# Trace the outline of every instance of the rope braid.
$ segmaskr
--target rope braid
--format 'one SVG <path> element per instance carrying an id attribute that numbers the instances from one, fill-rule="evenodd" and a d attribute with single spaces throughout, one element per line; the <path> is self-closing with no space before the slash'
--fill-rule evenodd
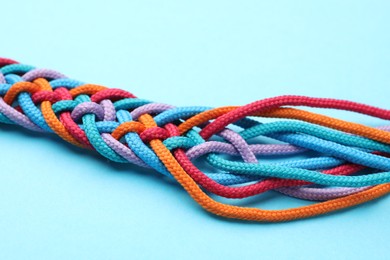
<path id="1" fill-rule="evenodd" d="M 350 101 L 324 98 L 315 98 L 300 96 L 282 96 L 260 100 L 247 105 L 216 108 L 202 107 L 177 107 L 141 99 L 126 91 L 82 82 L 68 78 L 62 74 L 48 69 L 39 69 L 0 57 L 0 123 L 19 125 L 32 131 L 54 133 L 66 141 L 81 148 L 96 150 L 101 155 L 114 162 L 129 163 L 152 169 L 178 182 L 201 207 L 210 212 L 223 217 L 254 221 L 278 222 L 311 217 L 350 207 L 378 198 L 390 192 L 390 126 L 375 128 L 295 108 L 301 106 L 344 110 L 359 113 L 386 120 L 390 120 L 390 110 L 383 109 Z M 318 201 L 307 206 L 281 210 L 267 210 L 223 204 L 211 198 L 212 194 L 228 198 L 242 199 L 260 194 L 270 190 L 299 199 Z M 260 162 L 260 156 L 282 156 L 285 160 L 274 162 Z M 199 162 L 206 162 L 214 172 L 205 172 L 200 169 Z M 315 155 L 297 160 L 296 155 L 313 150 Z M 266 137 L 276 141 L 271 144 L 263 144 L 258 137 Z M 261 117 L 276 120 L 268 123 L 260 123 Z"/>

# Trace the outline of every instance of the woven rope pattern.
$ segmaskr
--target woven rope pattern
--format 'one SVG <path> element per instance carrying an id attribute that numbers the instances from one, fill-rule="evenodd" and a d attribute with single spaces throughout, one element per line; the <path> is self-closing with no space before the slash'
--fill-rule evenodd
<path id="1" fill-rule="evenodd" d="M 19 125 L 33 131 L 54 133 L 66 141 L 81 148 L 92 149 L 113 162 L 130 163 L 153 169 L 169 178 L 175 179 L 206 211 L 225 217 L 256 221 L 284 221 L 309 217 L 360 204 L 387 194 L 390 190 L 390 144 L 390 127 L 374 128 L 294 108 L 300 106 L 346 110 L 384 119 L 390 119 L 390 111 L 349 101 L 298 96 L 284 96 L 260 100 L 244 106 L 215 108 L 203 107 L 177 107 L 141 99 L 126 91 L 85 83 L 71 79 L 58 72 L 46 69 L 39 69 L 0 57 L 0 123 Z M 320 202 L 299 208 L 280 210 L 266 210 L 228 205 L 216 201 L 208 195 L 213 194 L 229 198 L 244 198 L 260 194 L 273 189 L 283 195 Z M 284 155 L 284 161 L 262 162 L 261 157 Z M 303 159 L 296 159 L 296 155 L 313 150 L 316 155 Z M 263 144 L 260 137 L 266 137 L 279 142 L 269 144 Z M 267 123 L 260 123 L 263 117 L 278 119 Z M 209 172 L 202 172 L 199 165 L 208 164 Z"/>

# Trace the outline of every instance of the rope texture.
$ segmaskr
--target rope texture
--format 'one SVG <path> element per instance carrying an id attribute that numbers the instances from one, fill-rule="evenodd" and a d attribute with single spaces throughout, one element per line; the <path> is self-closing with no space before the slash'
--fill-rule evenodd
<path id="1" fill-rule="evenodd" d="M 68 78 L 62 74 L 52 70 L 40 69 L 0 57 L 0 123 L 19 125 L 33 131 L 51 133 L 78 147 L 95 150 L 111 161 L 122 163 L 131 163 L 139 166 L 153 169 L 169 179 L 175 179 L 199 205 L 208 211 L 223 217 L 254 221 L 278 222 L 311 217 L 357 205 L 380 197 L 390 192 L 390 126 L 375 128 L 295 108 L 299 106 L 345 110 L 383 119 L 390 120 L 390 110 L 344 100 L 298 96 L 282 96 L 260 100 L 247 105 L 216 108 L 202 107 L 177 107 L 141 99 L 126 91 L 82 82 Z M 215 195 L 233 199 L 242 199 L 272 190 L 292 197 L 319 202 L 302 207 L 279 210 L 267 210 L 223 204 L 210 196 Z M 284 160 L 269 160 L 265 163 L 261 159 L 282 156 Z M 261 118 L 274 118 L 273 122 L 261 123 Z M 264 137 L 273 142 L 264 142 Z"/>

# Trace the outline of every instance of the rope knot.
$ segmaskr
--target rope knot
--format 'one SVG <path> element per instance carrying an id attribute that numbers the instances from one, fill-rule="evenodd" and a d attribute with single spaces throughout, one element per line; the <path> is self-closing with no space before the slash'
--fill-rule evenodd
<path id="1" fill-rule="evenodd" d="M 140 137 L 144 143 L 148 143 L 152 140 L 158 139 L 159 140 L 163 141 L 169 137 L 169 134 L 167 130 L 163 128 L 159 127 L 154 127 L 144 130 L 140 135 Z"/>
<path id="2" fill-rule="evenodd" d="M 41 91 L 34 93 L 31 98 L 35 105 L 43 102 L 46 101 L 50 101 L 51 103 L 55 103 L 61 100 L 62 100 L 58 93 L 57 92 L 49 91 Z"/>
<path id="3" fill-rule="evenodd" d="M 72 119 L 76 122 L 86 114 L 95 114 L 99 121 L 104 119 L 104 110 L 101 105 L 98 104 L 94 102 L 85 102 L 80 104 L 75 107 L 71 114 Z"/>

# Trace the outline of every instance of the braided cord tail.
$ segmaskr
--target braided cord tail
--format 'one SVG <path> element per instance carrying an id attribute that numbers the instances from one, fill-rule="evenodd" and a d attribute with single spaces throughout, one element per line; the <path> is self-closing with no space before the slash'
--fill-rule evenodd
<path id="1" fill-rule="evenodd" d="M 344 197 L 331 200 L 315 204 L 292 209 L 280 210 L 267 210 L 229 205 L 218 202 L 214 200 L 201 190 L 195 181 L 188 175 L 170 152 L 160 140 L 153 140 L 149 143 L 155 152 L 167 168 L 175 178 L 196 202 L 206 210 L 212 213 L 223 217 L 253 221 L 278 222 L 306 218 L 315 216 L 346 208 L 360 204 L 380 197 L 390 192 L 390 184 L 383 184 L 361 192 Z M 157 126 L 150 115 L 144 115 L 139 119 L 148 129 Z"/>

